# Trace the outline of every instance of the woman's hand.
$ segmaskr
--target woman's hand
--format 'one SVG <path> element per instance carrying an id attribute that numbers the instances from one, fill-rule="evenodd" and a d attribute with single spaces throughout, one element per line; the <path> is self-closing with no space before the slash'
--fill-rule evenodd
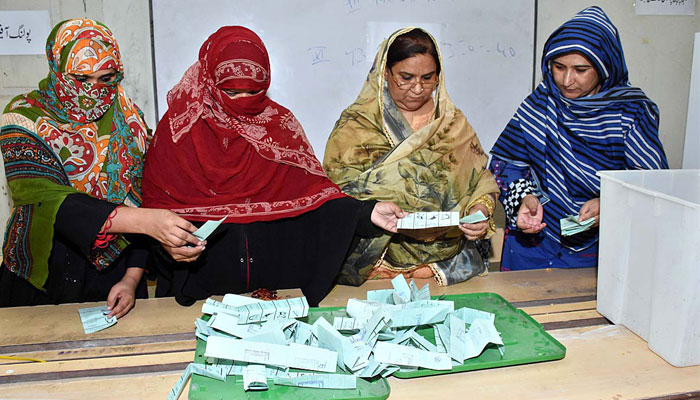
<path id="1" fill-rule="evenodd" d="M 489 225 L 488 220 L 486 220 L 471 224 L 460 224 L 459 228 L 464 234 L 467 239 L 472 241 L 475 240 L 480 239 L 485 237 Z M 488 218 L 489 214 L 488 209 L 484 205 L 480 204 L 476 204 L 472 206 L 468 213 L 470 215 L 474 214 L 479 211 L 481 211 Z"/>
<path id="2" fill-rule="evenodd" d="M 162 244 L 163 249 L 177 262 L 192 262 L 196 260 L 201 254 L 204 250 L 206 245 L 206 241 L 203 241 L 198 245 L 194 247 L 185 246 L 175 247 L 169 246 Z"/>
<path id="3" fill-rule="evenodd" d="M 595 227 L 599 225 L 600 217 L 600 198 L 595 198 L 587 201 L 581 208 L 579 217 L 578 221 L 581 222 L 593 217 L 595 217 L 595 223 L 591 226 Z"/>
<path id="4" fill-rule="evenodd" d="M 202 244 L 200 240 L 191 233 L 198 229 L 188 221 L 169 210 L 163 209 L 157 209 L 126 207 L 119 207 L 115 209 L 113 217 L 110 217 L 103 227 L 103 231 L 109 233 L 136 233 L 145 234 L 152 237 L 164 245 L 171 247 L 179 247 L 187 245 L 189 243 L 196 246 Z"/>
<path id="5" fill-rule="evenodd" d="M 116 316 L 116 318 L 120 318 L 128 313 L 133 307 L 135 303 L 135 291 L 141 279 L 144 270 L 142 268 L 132 267 L 127 269 L 125 275 L 119 282 L 112 286 L 107 299 L 107 309 L 109 312 L 108 317 Z"/>
<path id="6" fill-rule="evenodd" d="M 185 246 L 189 243 L 198 246 L 204 245 L 199 239 L 191 234 L 198 229 L 193 224 L 169 210 L 161 209 L 139 209 L 145 212 L 144 218 L 142 220 L 142 228 L 144 233 L 154 238 L 164 245 L 172 248 Z"/>
<path id="7" fill-rule="evenodd" d="M 538 198 L 533 195 L 526 195 L 521 204 L 517 218 L 517 227 L 527 234 L 536 234 L 546 227 L 546 223 L 542 223 L 543 217 L 543 208 Z"/>
<path id="8" fill-rule="evenodd" d="M 129 207 L 118 207 L 111 223 L 105 222 L 106 231 L 112 233 L 139 233 L 148 235 L 160 242 L 163 247 L 173 259 L 179 262 L 190 262 L 196 260 L 205 248 L 206 241 L 201 241 L 191 233 L 198 229 L 193 224 L 169 210 L 163 209 L 134 208 Z"/>
<path id="9" fill-rule="evenodd" d="M 397 232 L 397 228 L 398 220 L 408 214 L 401 210 L 401 208 L 392 202 L 377 202 L 374 207 L 371 214 L 371 222 L 375 225 L 385 230 L 395 233 Z"/>

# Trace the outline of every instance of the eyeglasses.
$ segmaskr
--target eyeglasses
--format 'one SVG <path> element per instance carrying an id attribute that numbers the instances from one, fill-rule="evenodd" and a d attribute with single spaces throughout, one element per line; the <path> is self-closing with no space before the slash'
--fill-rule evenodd
<path id="1" fill-rule="evenodd" d="M 393 80 L 398 87 L 398 89 L 403 91 L 407 90 L 412 89 L 418 85 L 421 92 L 425 90 L 433 90 L 439 81 L 438 75 L 434 74 L 430 79 L 425 79 L 415 76 L 408 80 L 407 80 L 402 77 L 401 76 L 402 82 L 399 82 L 392 71 L 391 76 Z"/>

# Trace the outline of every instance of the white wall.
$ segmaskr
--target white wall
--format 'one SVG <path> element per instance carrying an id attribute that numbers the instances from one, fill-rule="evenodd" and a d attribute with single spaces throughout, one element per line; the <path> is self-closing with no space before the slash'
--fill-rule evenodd
<path id="1" fill-rule="evenodd" d="M 700 169 L 700 32 L 695 34 L 692 67 L 689 91 L 688 116 L 686 122 L 683 162 L 683 169 Z"/>
<path id="2" fill-rule="evenodd" d="M 142 109 L 150 126 L 155 127 L 155 117 L 152 70 L 149 9 L 147 0 L 122 0 L 118 1 L 90 0 L 0 0 L 0 10 L 49 10 L 52 25 L 69 18 L 84 17 L 95 19 L 106 24 L 113 32 L 119 44 L 125 67 L 125 79 L 122 84 L 126 91 Z M 44 55 L 24 55 L 20 56 L 0 56 L 0 102 L 2 108 L 16 95 L 36 88 L 39 81 L 47 76 L 48 64 Z"/>
<path id="3" fill-rule="evenodd" d="M 231 0 L 209 0 L 196 5 L 190 0 L 152 0 L 158 112 L 162 116 L 166 111 L 166 95 L 193 63 L 203 42 L 220 25 L 244 24 L 260 34 L 269 52 L 272 78 L 269 93 L 272 99 L 290 109 L 301 123 L 317 157 L 323 159 L 326 143 L 332 128 L 343 110 L 354 101 L 372 65 L 377 48 L 383 39 L 398 29 L 413 24 L 423 27 L 433 35 L 440 44 L 448 92 L 452 101 L 464 112 L 485 148 L 491 148 L 521 100 L 531 92 L 535 29 L 535 0 L 458 0 L 377 2 L 373 0 L 361 0 L 357 2 L 306 0 L 282 1 L 236 0 L 237 8 L 227 8 Z M 310 28 L 290 30 L 288 21 L 293 21 L 293 26 Z M 357 5 L 352 11 L 348 4 Z"/>
<path id="4" fill-rule="evenodd" d="M 578 0 L 538 0 L 537 51 L 538 81 L 542 46 L 551 32 L 581 9 L 593 4 L 601 5 L 620 31 L 632 84 L 641 87 L 661 108 L 661 139 L 664 145 L 672 168 L 680 168 L 682 162 L 694 33 L 700 31 L 700 1 L 696 2 L 696 16 L 634 16 L 634 0 L 598 0 L 594 3 Z M 70 17 L 84 16 L 100 20 L 112 29 L 120 45 L 125 65 L 125 80 L 123 84 L 127 92 L 143 110 L 150 126 L 155 127 L 155 116 L 148 0 L 0 0 L 0 10 L 16 10 L 49 9 L 53 24 Z M 37 84 L 47 74 L 47 65 L 44 56 L 0 56 L 0 102 L 3 107 L 15 95 L 35 88 Z M 4 174 L 0 169 L 0 226 L 4 226 L 9 212 Z"/>
<path id="5" fill-rule="evenodd" d="M 636 16 L 634 12 L 634 0 L 598 0 L 594 2 L 565 0 L 538 0 L 537 52 L 537 81 L 542 80 L 539 65 L 542 53 L 542 48 L 549 35 L 566 20 L 588 5 L 598 5 L 603 9 L 619 30 L 632 85 L 642 88 L 649 97 L 656 102 L 660 109 L 660 134 L 671 168 L 681 168 L 682 162 L 691 68 L 694 32 L 700 31 L 700 1 L 696 2 L 696 16 Z"/>
<path id="6" fill-rule="evenodd" d="M 49 10 L 52 26 L 63 20 L 76 17 L 86 17 L 98 20 L 110 27 L 117 39 L 124 59 L 125 77 L 123 85 L 126 91 L 143 110 L 148 124 L 155 129 L 155 113 L 151 50 L 149 5 L 147 0 L 106 1 L 100 0 L 0 0 L 0 10 Z M 35 89 L 39 81 L 47 76 L 48 66 L 45 55 L 23 55 L 21 56 L 0 56 L 0 107 L 4 107 L 15 95 Z M 4 165 L 0 164 L 0 231 L 0 246 L 4 236 L 4 227 L 10 211 L 10 198 L 5 177 Z"/>

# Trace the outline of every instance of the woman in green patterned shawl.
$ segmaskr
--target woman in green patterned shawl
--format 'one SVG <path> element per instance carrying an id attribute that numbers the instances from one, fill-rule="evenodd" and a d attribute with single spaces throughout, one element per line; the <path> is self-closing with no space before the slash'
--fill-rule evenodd
<path id="1" fill-rule="evenodd" d="M 106 300 L 110 316 L 122 317 L 134 306 L 134 297 L 148 297 L 143 275 L 148 253 L 148 245 L 138 246 L 136 234 L 147 234 L 162 243 L 173 256 L 184 260 L 198 257 L 204 246 L 190 233 L 197 228 L 168 210 L 137 208 L 141 201 L 140 191 L 144 152 L 150 135 L 140 111 L 119 85 L 123 75 L 123 66 L 118 46 L 110 30 L 99 22 L 83 18 L 64 21 L 55 26 L 47 40 L 48 77 L 40 82 L 38 89 L 15 97 L 4 110 L 0 134 L 0 145 L 13 204 L 4 239 L 2 266 L 0 270 L 0 306 L 13 306 Z M 181 247 L 187 242 L 198 245 L 192 248 Z"/>
<path id="2" fill-rule="evenodd" d="M 403 230 L 398 234 L 386 233 L 379 237 L 360 240 L 347 258 L 338 283 L 358 285 L 370 278 L 390 278 L 402 273 L 406 276 L 421 277 L 434 276 L 439 285 L 455 284 L 485 272 L 488 264 L 488 245 L 482 247 L 479 241 L 490 237 L 496 231 L 492 217 L 498 186 L 487 168 L 487 158 L 474 131 L 460 110 L 451 102 L 445 87 L 443 69 L 438 47 L 431 35 L 419 28 L 405 28 L 394 33 L 382 44 L 365 83 L 355 102 L 342 113 L 331 134 L 325 150 L 324 167 L 329 176 L 346 193 L 362 200 L 371 199 L 394 202 L 407 212 L 430 211 L 458 211 L 462 217 L 480 211 L 489 218 L 481 223 L 463 224 L 458 227 L 417 230 Z"/>

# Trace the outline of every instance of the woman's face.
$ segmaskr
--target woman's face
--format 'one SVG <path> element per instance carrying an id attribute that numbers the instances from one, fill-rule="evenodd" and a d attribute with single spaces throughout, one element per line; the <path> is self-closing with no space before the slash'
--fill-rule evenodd
<path id="1" fill-rule="evenodd" d="M 260 92 L 260 90 L 238 89 L 221 89 L 229 98 L 233 99 L 253 96 L 254 95 Z"/>
<path id="2" fill-rule="evenodd" d="M 394 64 L 391 69 L 386 69 L 385 74 L 385 78 L 388 83 L 389 92 L 394 102 L 401 110 L 408 111 L 415 111 L 419 109 L 423 106 L 431 99 L 432 93 L 436 86 L 439 78 L 436 72 L 437 66 L 432 56 L 428 54 L 417 54 Z"/>
<path id="3" fill-rule="evenodd" d="M 551 61 L 551 70 L 555 82 L 564 97 L 571 99 L 582 97 L 595 94 L 600 90 L 600 79 L 596 70 L 589 60 L 580 53 L 571 53 L 556 58 Z"/>
<path id="4" fill-rule="evenodd" d="M 115 80 L 117 74 L 116 70 L 112 68 L 97 71 L 90 74 L 66 74 L 71 78 L 79 82 L 84 82 L 93 84 L 98 83 L 109 83 Z"/>

